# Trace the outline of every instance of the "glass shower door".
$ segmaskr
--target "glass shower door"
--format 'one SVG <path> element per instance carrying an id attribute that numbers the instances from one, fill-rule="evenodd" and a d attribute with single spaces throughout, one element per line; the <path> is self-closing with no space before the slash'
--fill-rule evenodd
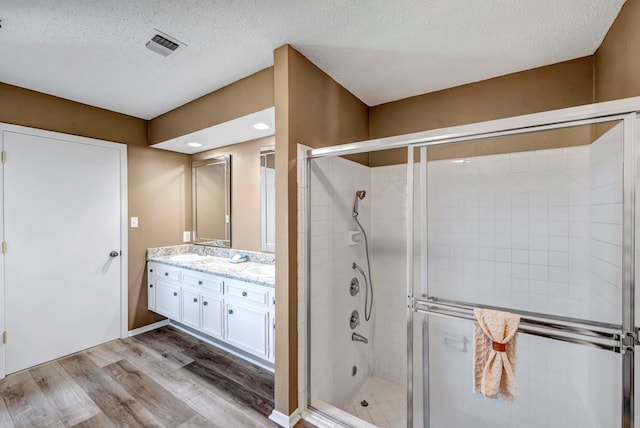
<path id="1" fill-rule="evenodd" d="M 629 136 L 630 118 L 524 132 L 440 146 L 410 148 L 410 158 L 419 166 L 413 178 L 413 264 L 412 377 L 413 426 L 436 427 L 630 427 L 630 405 L 622 405 L 630 393 L 628 384 L 634 353 L 623 350 L 623 334 L 630 329 L 633 290 L 628 268 L 631 258 L 628 228 L 633 222 L 628 205 L 633 201 L 634 140 Z M 521 318 L 516 350 L 516 377 L 521 392 L 511 404 L 502 399 L 489 399 L 473 392 L 474 374 L 474 308 L 490 308 L 519 314 Z"/>

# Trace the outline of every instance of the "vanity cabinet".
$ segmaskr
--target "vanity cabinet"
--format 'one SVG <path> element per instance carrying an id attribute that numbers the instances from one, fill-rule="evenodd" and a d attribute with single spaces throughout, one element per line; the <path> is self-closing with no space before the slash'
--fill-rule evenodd
<path id="1" fill-rule="evenodd" d="M 274 313 L 273 288 L 237 280 L 219 277 L 215 275 L 167 266 L 154 262 L 148 262 L 148 295 L 149 309 L 253 355 L 261 359 L 273 362 L 274 335 L 273 328 Z"/>

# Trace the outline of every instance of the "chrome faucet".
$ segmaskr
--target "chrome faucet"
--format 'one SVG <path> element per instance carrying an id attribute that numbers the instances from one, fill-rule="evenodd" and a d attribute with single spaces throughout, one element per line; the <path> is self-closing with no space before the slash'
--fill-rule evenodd
<path id="1" fill-rule="evenodd" d="M 361 342 L 365 344 L 368 344 L 368 339 L 365 337 L 357 333 L 353 332 L 352 335 L 352 341 Z"/>

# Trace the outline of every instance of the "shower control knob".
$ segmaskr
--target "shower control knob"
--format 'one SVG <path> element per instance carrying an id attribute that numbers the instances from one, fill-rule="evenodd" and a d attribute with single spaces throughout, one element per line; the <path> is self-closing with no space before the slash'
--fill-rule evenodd
<path id="1" fill-rule="evenodd" d="M 351 314 L 349 323 L 350 327 L 352 330 L 356 328 L 360 323 L 359 316 L 359 314 L 357 310 L 353 310 Z"/>
<path id="2" fill-rule="evenodd" d="M 355 277 L 353 277 L 350 283 L 350 290 L 349 288 L 350 294 L 351 296 L 355 296 L 358 294 L 359 290 L 359 282 L 357 278 Z"/>

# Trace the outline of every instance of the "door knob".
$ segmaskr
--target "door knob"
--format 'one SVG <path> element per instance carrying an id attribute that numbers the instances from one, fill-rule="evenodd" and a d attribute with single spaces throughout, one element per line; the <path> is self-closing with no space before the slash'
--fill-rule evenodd
<path id="1" fill-rule="evenodd" d="M 120 255 L 118 251 L 111 251 L 109 255 L 110 257 L 114 258 L 119 256 Z"/>

